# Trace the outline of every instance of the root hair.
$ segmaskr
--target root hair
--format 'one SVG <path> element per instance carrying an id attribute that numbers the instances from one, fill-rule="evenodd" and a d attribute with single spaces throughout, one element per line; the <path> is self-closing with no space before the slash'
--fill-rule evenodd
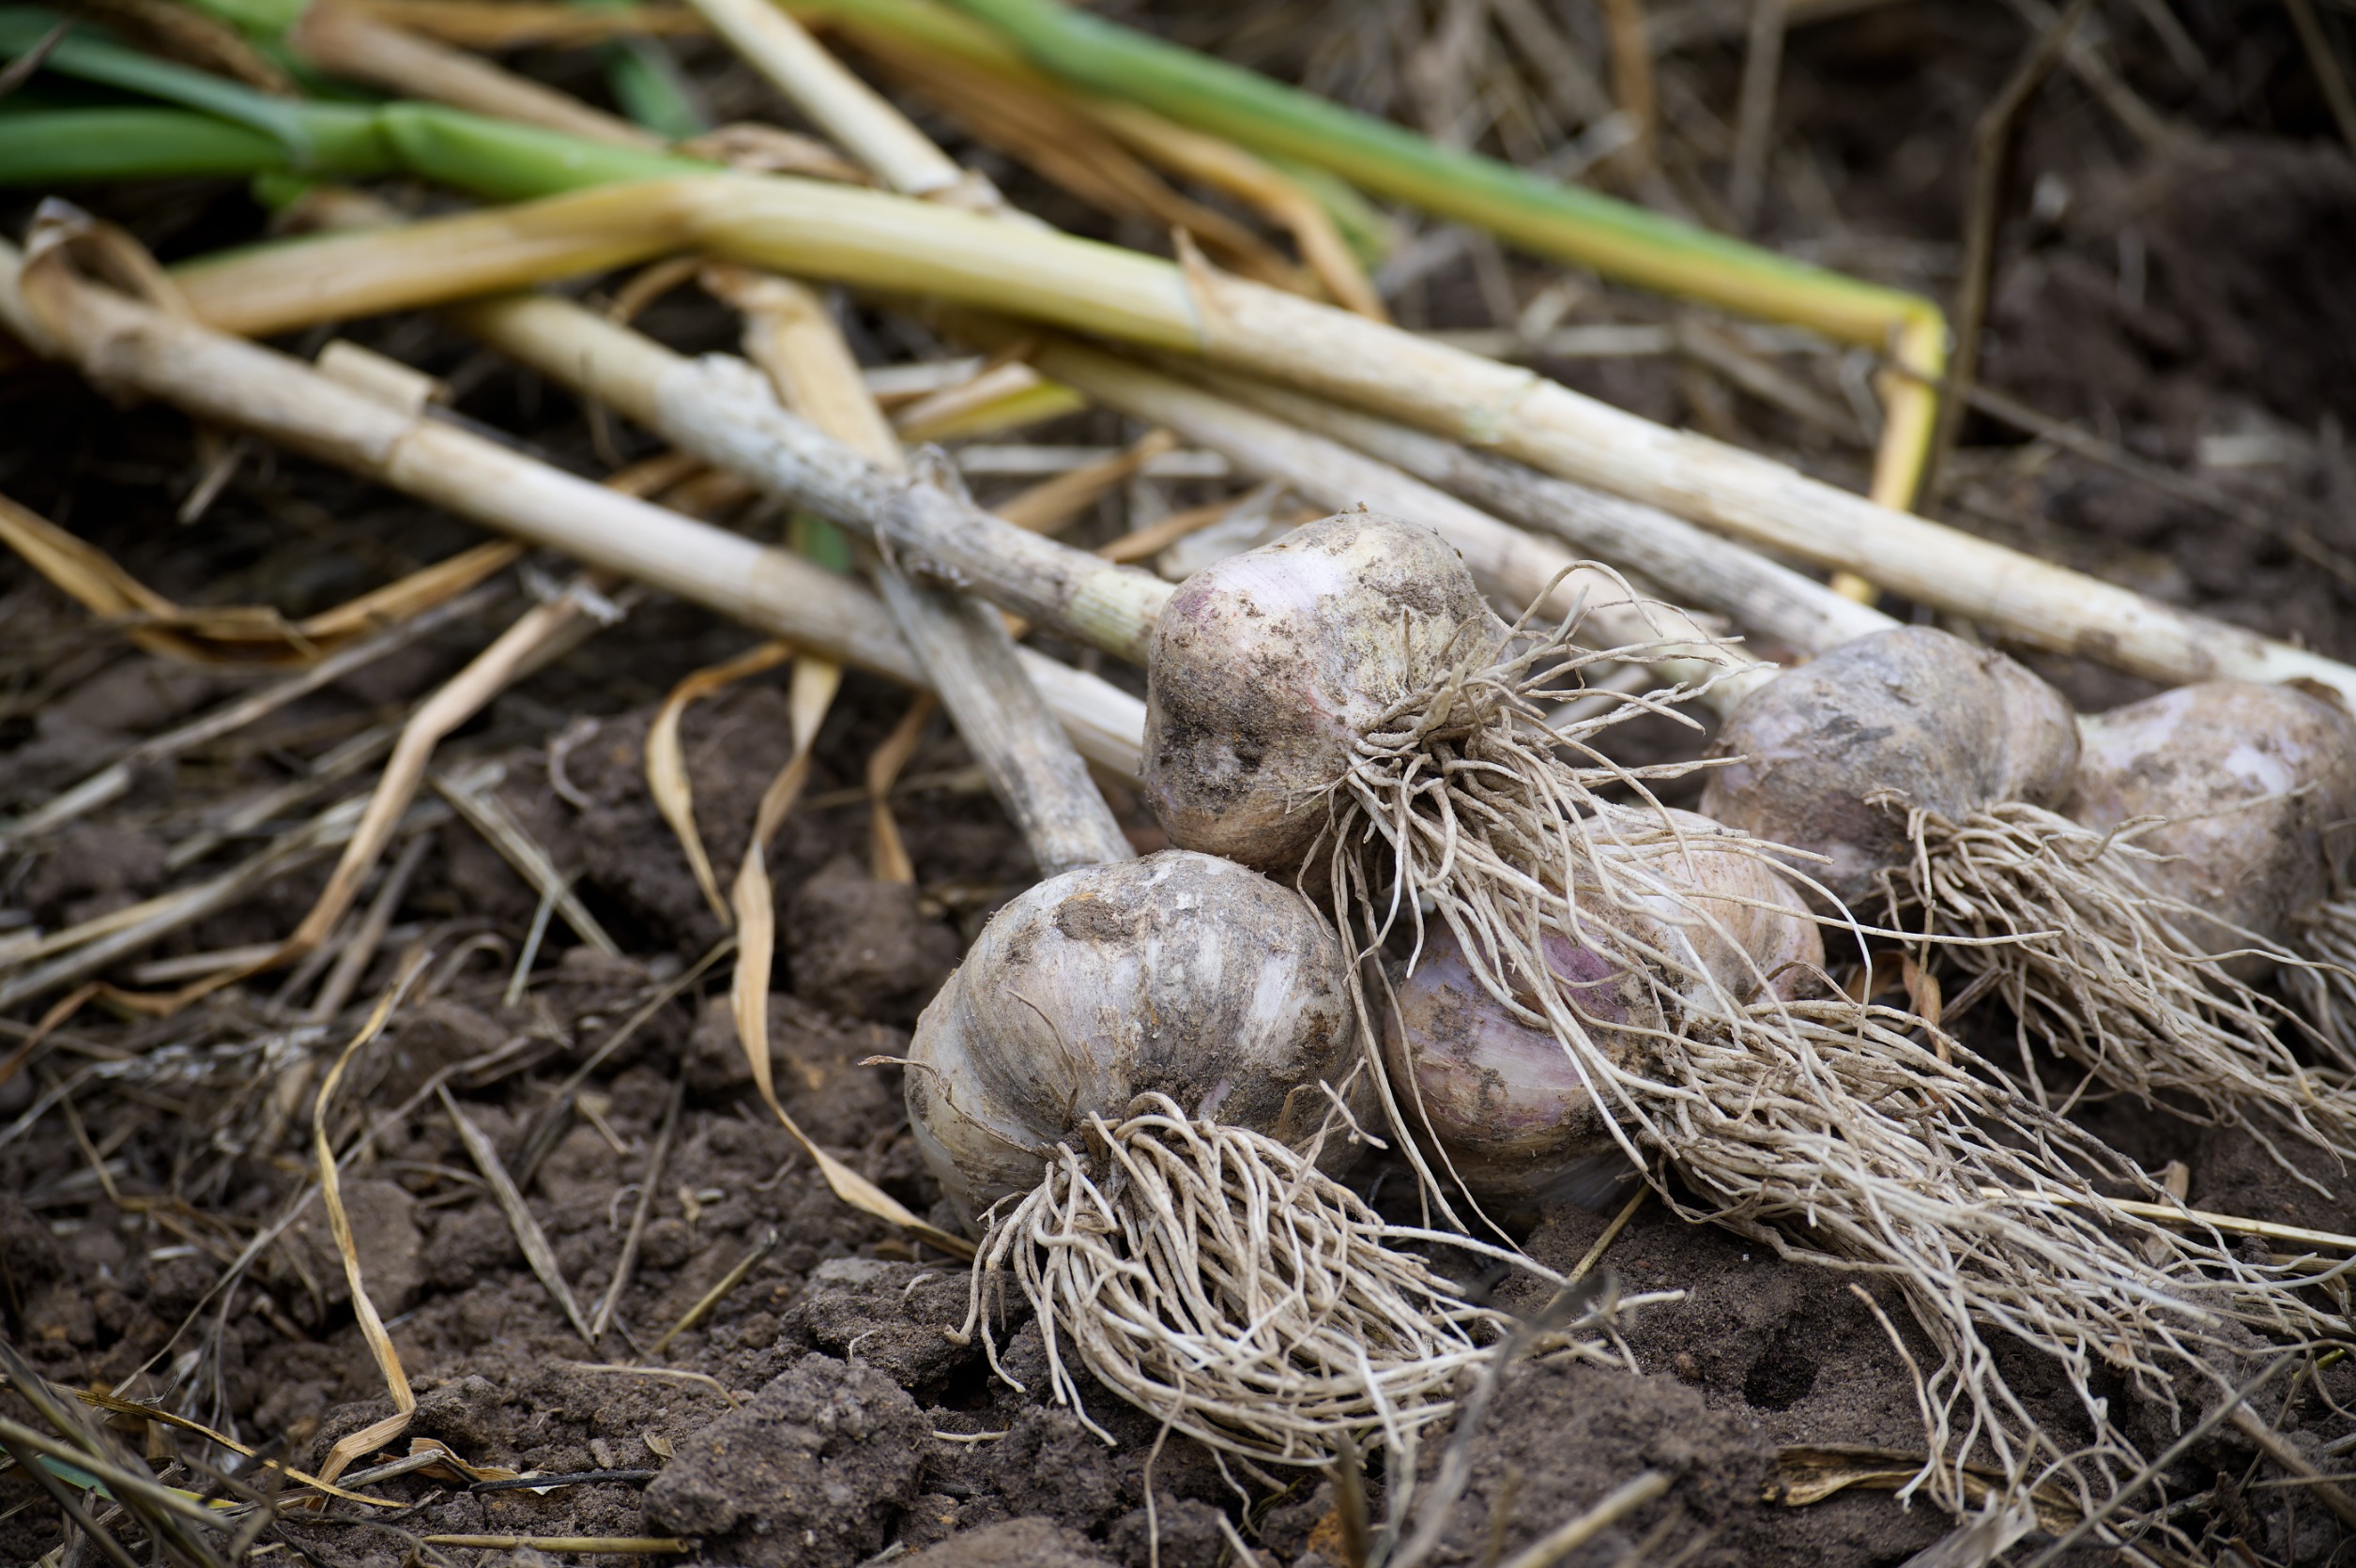
<path id="1" fill-rule="evenodd" d="M 2303 1066 L 2289 1043 L 2298 1038 L 2328 1050 L 2333 1039 L 2230 973 L 2229 962 L 2255 952 L 2275 961 L 2332 1015 L 2333 999 L 2356 996 L 2356 973 L 2310 960 L 2156 891 L 2140 868 L 2157 858 L 2134 841 L 2155 818 L 2100 833 L 2039 806 L 2006 801 L 1955 820 L 1918 808 L 1909 814 L 1910 864 L 1889 882 L 1892 920 L 1924 935 L 1917 955 L 1975 979 L 1988 974 L 2018 1021 L 2022 1058 L 2015 1081 L 2023 1092 L 2046 1101 L 2029 1047 L 2036 1040 L 2086 1071 L 2092 1082 L 2149 1103 L 2165 1094 L 2178 1113 L 2246 1131 L 2287 1171 L 2312 1186 L 2277 1148 L 2274 1134 L 2285 1130 L 2343 1161 L 2356 1154 L 2356 1097 Z M 2327 951 L 2335 938 L 2356 953 L 2356 924 L 2317 933 Z"/>
<path id="2" fill-rule="evenodd" d="M 1400 1242 L 1435 1241 L 1536 1267 L 1466 1239 L 1390 1225 L 1304 1155 L 1260 1133 L 1187 1117 L 1165 1095 L 1145 1095 L 1118 1125 L 1094 1119 L 1085 1153 L 1060 1144 L 1039 1187 L 993 1210 L 974 1270 L 965 1335 L 981 1327 L 992 1368 L 1019 1389 L 999 1362 L 994 1327 L 1004 1283 L 1010 1278 L 1035 1312 L 1045 1341 L 1051 1393 L 1109 1443 L 1112 1437 L 1087 1415 L 1074 1364 L 1162 1424 L 1226 1453 L 1280 1465 L 1327 1465 L 1343 1447 L 1370 1438 L 1393 1454 L 1394 1474 L 1413 1476 L 1415 1435 L 1453 1412 L 1461 1382 L 1512 1320 L 1472 1301 Z M 1602 1360 L 1602 1347 L 1576 1340 L 1574 1352 Z"/>

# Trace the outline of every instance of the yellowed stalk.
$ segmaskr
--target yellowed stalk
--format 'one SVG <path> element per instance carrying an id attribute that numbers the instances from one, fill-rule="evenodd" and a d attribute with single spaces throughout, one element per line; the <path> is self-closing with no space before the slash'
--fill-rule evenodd
<path id="1" fill-rule="evenodd" d="M 1916 601 L 1984 624 L 2006 641 L 2073 653 L 2168 684 L 2212 678 L 2316 679 L 2356 703 L 2356 669 L 1889 508 L 1721 442 L 1667 429 L 1536 375 L 1277 291 L 1104 246 L 875 193 L 789 179 L 715 175 L 599 190 L 380 236 L 329 239 L 210 264 L 177 275 L 201 317 L 248 332 L 270 332 L 375 310 L 440 301 L 613 265 L 600 257 L 696 246 L 749 262 L 906 294 L 930 295 L 1156 348 L 1183 351 L 1289 386 L 1306 388 L 1654 506 L 1757 545 L 1864 577 Z"/>
<path id="2" fill-rule="evenodd" d="M 329 0 L 318 0 L 307 8 L 288 38 L 295 49 L 324 71 L 415 98 L 447 104 L 490 116 L 521 122 L 605 144 L 642 148 L 660 148 L 664 142 L 652 132 L 461 50 L 405 31 Z"/>
<path id="3" fill-rule="evenodd" d="M 1635 137 L 1616 159 L 1631 180 L 1641 180 L 1655 173 L 1658 154 L 1659 119 L 1652 56 L 1643 0 L 1598 0 L 1609 38 L 1613 92 L 1618 113 L 1629 121 Z"/>
<path id="4" fill-rule="evenodd" d="M 1008 432 L 1083 409 L 1086 401 L 1069 389 L 1045 380 L 1027 365 L 1012 361 L 988 367 L 967 381 L 921 397 L 894 414 L 895 427 L 904 441 L 918 443 L 970 438 Z"/>
<path id="5" fill-rule="evenodd" d="M 1002 806 L 1020 830 L 1044 875 L 1134 854 L 1085 768 L 1025 675 L 999 612 L 913 582 L 895 558 L 883 506 L 854 508 L 887 547 L 876 570 L 878 587 Z M 815 293 L 785 279 L 739 281 L 786 321 L 787 330 L 764 334 L 766 346 L 778 359 L 773 379 L 821 435 L 839 443 L 843 455 L 874 464 L 878 479 L 900 475 L 907 466 L 896 438 L 873 399 L 848 344 Z M 894 501 L 932 500 L 948 512 L 971 511 L 969 505 L 925 485 L 904 486 Z M 1005 542 L 1054 554 L 997 520 L 973 512 L 972 518 Z M 1159 594 L 1161 585 L 1133 574 L 1123 582 Z M 774 457 L 780 444 L 755 442 L 754 451 Z"/>
<path id="6" fill-rule="evenodd" d="M 1680 601 L 1721 613 L 1748 633 L 1767 633 L 1802 652 L 1812 654 L 1898 624 L 1892 617 L 1840 595 L 1815 580 L 1656 508 L 1560 479 L 1403 424 L 1250 377 L 1213 371 L 1173 356 L 1163 362 L 1213 389 L 1308 432 L 1328 436 L 1405 470 L 1522 526 L 1560 539 L 1572 549 L 1637 573 Z"/>
<path id="7" fill-rule="evenodd" d="M 776 1100 L 772 1081 L 768 999 L 774 950 L 774 898 L 766 864 L 766 845 L 806 786 L 816 738 L 841 684 L 841 666 L 806 654 L 794 662 L 788 693 L 794 751 L 765 790 L 729 895 L 737 924 L 739 950 L 729 995 L 739 1040 L 766 1103 L 789 1134 L 817 1161 L 831 1189 L 846 1203 L 895 1224 L 920 1221 L 860 1177 L 825 1155 Z M 846 394 L 834 359 L 850 360 L 820 301 L 808 290 L 779 278 L 723 271 L 717 280 L 722 297 L 752 300 L 757 312 L 746 317 L 747 346 L 783 398 L 802 393 L 804 402 L 897 461 L 898 446 L 859 383 L 854 362 L 847 373 L 858 395 Z"/>
<path id="8" fill-rule="evenodd" d="M 1179 511 L 1097 547 L 1094 553 L 1106 559 L 1117 562 L 1134 562 L 1149 559 L 1181 540 L 1226 518 L 1239 503 L 1240 497 L 1231 498 Z"/>
<path id="9" fill-rule="evenodd" d="M 703 19 L 687 7 L 667 5 L 597 7 L 534 3 L 530 0 L 345 0 L 346 4 L 383 23 L 464 48 L 494 51 L 535 46 L 577 47 L 620 37 L 704 34 L 710 30 Z"/>
<path id="10" fill-rule="evenodd" d="M 426 955 L 419 954 L 388 989 L 360 1029 L 345 1046 L 319 1089 L 313 1110 L 314 1156 L 334 1244 L 343 1261 L 356 1318 L 395 1408 L 394 1414 L 339 1439 L 319 1467 L 319 1481 L 329 1484 L 355 1459 L 391 1439 L 406 1427 L 417 1403 L 397 1351 L 366 1288 L 361 1265 L 341 1194 L 338 1164 L 326 1126 L 327 1113 L 345 1072 L 358 1053 L 381 1033 L 393 1011 L 425 965 Z"/>
<path id="11" fill-rule="evenodd" d="M 766 374 L 785 406 L 868 459 L 897 468 L 902 461 L 899 439 L 866 387 L 822 299 L 803 285 L 742 266 L 716 266 L 704 268 L 704 285 L 745 317 L 743 343 L 746 357 Z"/>
<path id="12" fill-rule="evenodd" d="M 329 236 L 203 264 L 174 275 L 200 317 L 224 329 L 259 337 L 311 323 L 470 297 L 630 264 L 676 251 L 696 248 L 773 270 L 910 295 L 937 295 L 1029 318 L 1061 322 L 1157 347 L 1195 349 L 1201 337 L 1187 283 L 1170 264 L 1140 253 L 930 203 L 812 180 L 721 173 L 599 187 L 528 203 L 364 235 Z"/>
<path id="13" fill-rule="evenodd" d="M 916 880 L 914 868 L 890 805 L 890 795 L 895 782 L 915 751 L 938 703 L 930 693 L 921 693 L 914 697 L 893 731 L 870 756 L 864 776 L 870 805 L 871 875 L 879 881 L 910 886 Z"/>

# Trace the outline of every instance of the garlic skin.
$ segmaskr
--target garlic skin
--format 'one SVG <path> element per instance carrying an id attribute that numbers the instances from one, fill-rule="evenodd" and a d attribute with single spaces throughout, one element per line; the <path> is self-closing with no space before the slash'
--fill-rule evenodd
<path id="1" fill-rule="evenodd" d="M 1166 1093 L 1190 1117 L 1213 1118 L 1297 1145 L 1318 1130 L 1332 1106 L 1320 1080 L 1340 1088 L 1359 1056 L 1350 994 L 1352 971 L 1339 943 L 1307 900 L 1249 869 L 1202 854 L 1174 849 L 1128 862 L 1081 868 L 1037 884 L 997 912 L 916 1026 L 904 1093 L 922 1155 L 969 1228 L 998 1199 L 1035 1187 L 1057 1143 L 1081 1149 L 1091 1117 L 1119 1120 L 1138 1094 Z M 1325 1162 L 1346 1162 L 1354 1148 L 1340 1135 L 1326 1144 Z"/>
<path id="2" fill-rule="evenodd" d="M 1661 981 L 1689 1012 L 1748 1005 L 1768 995 L 1793 1000 L 1810 989 L 1826 965 L 1822 932 L 1802 893 L 1771 857 L 1772 845 L 1731 846 L 1744 836 L 1704 815 L 1675 809 L 1628 814 L 1636 827 L 1656 830 L 1664 816 L 1682 840 L 1604 845 L 1599 860 L 1617 875 L 1612 891 L 1583 890 L 1578 901 L 1583 914 L 1594 916 L 1653 961 Z"/>
<path id="3" fill-rule="evenodd" d="M 1143 769 L 1145 801 L 1174 845 L 1218 855 L 1275 875 L 1297 867 L 1326 818 L 1325 792 L 1344 775 L 1359 735 L 1394 703 L 1427 686 L 1495 622 L 1457 551 L 1427 528 L 1382 514 L 1354 511 L 1307 524 L 1276 542 L 1218 561 L 1182 583 L 1159 617 L 1150 655 Z"/>
<path id="4" fill-rule="evenodd" d="M 2014 661 L 1933 629 L 1907 627 L 1858 638 L 1768 681 L 1736 706 L 1711 749 L 1711 755 L 1738 759 L 1711 772 L 1701 804 L 1703 814 L 1753 835 L 1828 857 L 1831 864 L 1803 868 L 1843 902 L 1868 913 L 1877 912 L 1877 874 L 1903 864 L 1908 855 L 1907 813 L 1920 806 L 1954 820 L 2003 800 L 2056 807 L 2077 761 L 2078 731 L 2067 699 Z"/>
<path id="5" fill-rule="evenodd" d="M 2287 686 L 2214 680 L 2187 686 L 2081 721 L 2081 757 L 2065 812 L 2087 828 L 2105 832 L 2135 817 L 2156 815 L 2171 820 L 2138 833 L 2134 843 L 2167 860 L 2138 862 L 2142 875 L 2157 891 L 2226 922 L 2278 941 L 2288 937 L 2298 916 L 2333 894 L 2334 871 L 2356 843 L 2356 720 L 2332 704 Z M 2235 960 L 2236 972 L 2265 971 L 2264 959 Z M 2221 948 L 2235 945 L 2228 933 L 2202 931 Z"/>
<path id="6" fill-rule="evenodd" d="M 1605 847 L 1604 858 L 1624 874 L 1614 896 L 1584 890 L 1579 897 L 1584 941 L 1549 932 L 1543 942 L 1547 962 L 1602 1054 L 1621 1067 L 1640 1068 L 1652 1038 L 1675 1027 L 1671 1015 L 1750 1004 L 1770 994 L 1789 999 L 1807 990 L 1825 962 L 1820 933 L 1798 891 L 1763 855 L 1711 845 L 1726 830 L 1691 813 L 1670 814 L 1688 842 Z M 1550 1030 L 1526 1025 L 1507 1012 L 1480 983 L 1452 932 L 1430 924 L 1412 970 L 1394 966 L 1384 1033 L 1385 1066 L 1401 1109 L 1435 1165 L 1452 1171 L 1475 1200 L 1506 1219 L 1523 1218 L 1538 1204 L 1560 1198 L 1584 1203 L 1628 1170 L 1626 1159 L 1570 1055 Z M 1514 975 L 1509 983 L 1521 1004 L 1539 1012 L 1526 977 Z"/>

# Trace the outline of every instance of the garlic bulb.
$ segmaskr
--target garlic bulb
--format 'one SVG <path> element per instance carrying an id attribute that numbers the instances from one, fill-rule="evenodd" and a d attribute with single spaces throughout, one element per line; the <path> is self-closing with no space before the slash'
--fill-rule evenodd
<path id="1" fill-rule="evenodd" d="M 1933 629 L 1908 627 L 1859 638 L 1782 674 L 1747 696 L 1726 720 L 1712 754 L 1738 759 L 1711 773 L 1700 807 L 1706 815 L 1757 836 L 1829 857 L 1829 867 L 1809 866 L 1806 871 L 1851 906 L 1871 906 L 1879 873 L 1905 862 L 1907 813 L 1918 806 L 1953 819 L 2003 800 L 2052 806 L 2065 790 L 2078 750 L 2073 714 L 2059 693 L 2014 661 Z"/>
<path id="2" fill-rule="evenodd" d="M 1081 1150 L 1091 1118 L 1121 1121 L 1138 1095 L 1167 1094 L 1188 1117 L 1215 1119 L 1295 1143 L 1317 1132 L 1332 1104 L 1320 1082 L 1342 1088 L 1357 1058 L 1349 965 L 1332 931 L 1301 895 L 1237 864 L 1188 851 L 1167 851 L 1137 860 L 1075 870 L 1036 885 L 997 912 L 916 1027 L 905 1088 L 910 1118 L 926 1162 L 969 1225 L 997 1199 L 1035 1187 L 1059 1142 Z M 1328 1144 L 1329 1161 L 1346 1157 L 1346 1139 Z"/>
<path id="3" fill-rule="evenodd" d="M 1272 874 L 1297 866 L 1326 818 L 1325 792 L 1343 776 L 1359 736 L 1395 703 L 1426 686 L 1466 648 L 1463 628 L 1484 634 L 1494 621 L 1461 556 L 1432 531 L 1394 518 L 1364 512 L 1340 514 L 1304 525 L 1275 543 L 1220 561 L 1184 582 L 1159 617 L 1150 659 L 1143 773 L 1146 802 L 1175 845 L 1221 855 Z"/>
<path id="4" fill-rule="evenodd" d="M 1605 846 L 1605 857 L 1621 873 L 1613 894 L 1583 890 L 1581 941 L 1554 932 L 1542 938 L 1546 959 L 1588 1036 L 1614 1064 L 1634 1069 L 1671 1023 L 1669 1012 L 1746 1005 L 1768 994 L 1797 997 L 1823 968 L 1823 943 L 1798 891 L 1757 850 L 1724 847 L 1722 829 L 1691 813 L 1672 815 L 1687 842 Z M 1626 1159 L 1574 1059 L 1550 1028 L 1514 1016 L 1484 987 L 1451 932 L 1433 926 L 1411 971 L 1394 970 L 1384 1038 L 1386 1069 L 1404 1115 L 1430 1154 L 1480 1203 L 1506 1218 L 1554 1198 L 1592 1204 L 1628 1169 Z M 1508 976 L 1519 1006 L 1540 1012 L 1527 977 Z"/>
<path id="5" fill-rule="evenodd" d="M 2165 859 L 2143 864 L 2143 875 L 2157 891 L 2229 924 L 2277 941 L 2287 936 L 2298 917 L 2333 895 L 2335 867 L 2356 842 L 2356 720 L 2329 703 L 2287 686 L 2217 680 L 2180 688 L 2082 721 L 2082 752 L 2066 812 L 2088 828 L 2107 831 L 2137 817 L 2158 815 L 2170 820 L 2136 834 L 2135 844 Z M 2239 946 L 2226 932 L 2214 932 L 2216 946 Z"/>

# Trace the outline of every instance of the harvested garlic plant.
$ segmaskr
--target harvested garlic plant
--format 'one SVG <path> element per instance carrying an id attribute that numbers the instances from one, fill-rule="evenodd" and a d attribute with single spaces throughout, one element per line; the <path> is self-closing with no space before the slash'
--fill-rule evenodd
<path id="1" fill-rule="evenodd" d="M 1702 809 L 1716 819 L 1830 858 L 1832 891 L 1923 936 L 1917 957 L 1957 975 L 1951 996 L 1984 975 L 2026 1030 L 2106 1085 L 2219 1124 L 2241 1126 L 2271 1149 L 2273 1127 L 2341 1153 L 2356 1153 L 2356 1100 L 2329 1091 L 2299 1062 L 2284 1036 L 2293 1020 L 2233 972 L 2230 955 L 2253 941 L 2218 929 L 2197 902 L 2175 898 L 2142 830 L 2076 820 L 2061 812 L 2079 770 L 2080 729 L 2060 696 L 2013 662 L 1934 630 L 1910 628 L 1857 638 L 1752 692 L 1727 719 L 1715 748 L 1735 762 L 1712 774 Z M 2116 751 L 2100 723 L 2087 729 L 2092 743 Z M 2082 791 L 2081 806 L 2102 812 L 2103 801 Z"/>
<path id="2" fill-rule="evenodd" d="M 2157 1182 L 2025 1094 L 1920 1018 L 1833 995 L 1779 995 L 1806 942 L 1722 936 L 1736 924 L 1703 896 L 1693 832 L 1660 805 L 1614 802 L 1690 766 L 1620 767 L 1601 750 L 1601 734 L 1632 711 L 1674 714 L 1706 685 L 1644 692 L 1621 706 L 1572 706 L 1597 666 L 1690 656 L 1701 634 L 1670 612 L 1644 606 L 1682 638 L 1600 651 L 1579 647 L 1579 615 L 1549 630 L 1509 636 L 1478 602 L 1469 573 L 1400 521 L 1360 514 L 1336 517 L 1188 581 L 1184 617 L 1157 637 L 1148 678 L 1158 742 L 1146 754 L 1150 799 L 1175 841 L 1247 852 L 1330 895 L 1338 924 L 1364 954 L 1421 961 L 1560 1053 L 1562 1075 L 1503 1090 L 1565 1098 L 1527 1131 L 1542 1149 L 1469 1147 L 1472 1180 L 1526 1191 L 1599 1133 L 1639 1160 L 1665 1202 L 1793 1255 L 1884 1276 L 1903 1289 L 1943 1369 L 1923 1390 L 1928 1452 L 1920 1482 L 1959 1511 L 1971 1488 L 1964 1466 L 1988 1462 L 2015 1476 L 2054 1467 L 2105 1493 L 2143 1466 L 2137 1444 L 2108 1415 L 2104 1380 L 2199 1365 L 2221 1341 L 2204 1310 L 2311 1334 L 2316 1321 L 2288 1286 L 2211 1240 L 2175 1236 L 2114 1206 L 2106 1192 L 2164 1198 Z M 2066 784 L 2075 732 L 2022 672 L 2019 704 L 1982 694 L 1967 745 L 1996 764 L 1960 787 L 2056 795 Z M 1989 1348 L 1990 1327 L 2044 1349 L 2073 1393 L 2092 1439 L 2048 1433 Z M 1386 1114 L 1442 1211 L 1463 1189 L 1424 1158 L 1412 1051 L 1400 1049 L 1381 1079 Z M 1346 591 L 1337 561 L 1429 562 L 1425 581 Z M 1738 831 L 1708 834 L 1710 854 L 1807 864 L 1788 848 Z M 1926 773 L 1942 766 L 1935 725 L 1894 734 L 1898 763 Z M 1874 811 L 1876 736 L 1845 748 L 1861 778 L 1849 799 Z M 1849 886 L 1906 838 L 1900 830 L 1855 848 Z M 1757 904 L 1790 919 L 1798 894 L 1783 887 Z M 1553 959 L 1608 947 L 1610 968 Z"/>
<path id="3" fill-rule="evenodd" d="M 1199 853 L 1170 850 L 1135 861 L 1073 871 L 1038 885 L 998 912 L 918 1026 L 905 1093 L 925 1158 L 968 1223 L 983 1230 L 966 1332 L 981 1328 L 996 1366 L 994 1292 L 1010 1275 L 1039 1317 L 1056 1395 L 1088 1420 L 1067 1357 L 1155 1418 L 1215 1447 L 1279 1464 L 1326 1464 L 1340 1445 L 1376 1432 L 1394 1452 L 1411 1452 L 1415 1433 L 1452 1409 L 1460 1377 L 1505 1323 L 1392 1241 L 1441 1240 L 1392 1226 L 1317 1166 L 1350 1158 L 1354 1067 L 1360 1059 L 1340 944 L 1305 898 L 1245 867 Z"/>

